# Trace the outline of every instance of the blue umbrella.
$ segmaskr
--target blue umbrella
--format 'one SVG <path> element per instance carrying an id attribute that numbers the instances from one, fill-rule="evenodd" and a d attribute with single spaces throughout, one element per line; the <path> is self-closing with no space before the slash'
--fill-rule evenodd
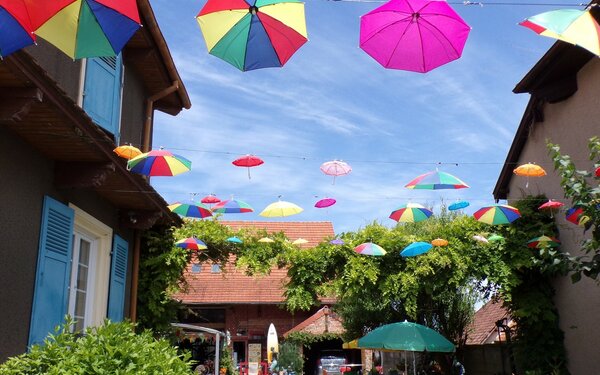
<path id="1" fill-rule="evenodd" d="M 400 255 L 404 257 L 408 257 L 417 256 L 425 253 L 429 251 L 433 246 L 432 244 L 424 242 L 414 242 L 408 246 L 402 251 Z"/>
<path id="2" fill-rule="evenodd" d="M 452 204 L 448 206 L 448 210 L 453 211 L 465 208 L 469 206 L 470 204 L 469 202 L 465 201 L 459 201 L 457 202 Z"/>
<path id="3" fill-rule="evenodd" d="M 233 236 L 235 237 L 231 237 L 227 238 L 227 241 L 232 243 L 236 243 L 240 244 L 244 242 L 243 241 L 237 237 Z"/>

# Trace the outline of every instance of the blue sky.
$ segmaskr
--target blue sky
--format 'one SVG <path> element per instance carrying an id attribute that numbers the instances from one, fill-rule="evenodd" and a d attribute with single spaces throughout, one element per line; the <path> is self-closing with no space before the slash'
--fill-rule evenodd
<path id="1" fill-rule="evenodd" d="M 552 44 L 552 40 L 540 36 L 516 24 L 526 17 L 560 7 L 544 6 L 452 5 L 472 28 L 462 58 L 426 74 L 384 69 L 358 47 L 359 17 L 382 3 L 339 2 L 312 0 L 305 2 L 309 41 L 282 67 L 243 72 L 207 53 L 202 35 L 194 17 L 206 2 L 185 0 L 154 0 L 153 7 L 176 64 L 192 100 L 192 109 L 173 117 L 159 113 L 155 117 L 154 147 L 162 146 L 193 161 L 192 172 L 169 178 L 153 178 L 152 183 L 168 202 L 188 201 L 192 192 L 203 196 L 213 192 L 223 199 L 234 196 L 254 206 L 255 214 L 226 215 L 225 220 L 264 220 L 257 214 L 281 195 L 283 200 L 294 202 L 306 210 L 301 214 L 277 220 L 308 221 L 332 221 L 336 232 L 355 230 L 375 220 L 390 226 L 397 224 L 387 217 L 396 207 L 409 201 L 438 207 L 442 199 L 450 203 L 460 198 L 472 201 L 468 213 L 493 202 L 492 191 L 529 96 L 512 94 L 512 89 Z M 411 179 L 434 168 L 441 161 L 440 169 L 462 178 L 472 188 L 455 191 L 414 191 L 403 188 Z M 336 184 L 319 170 L 321 163 L 333 159 L 345 159 L 353 168 L 352 174 L 337 179 Z M 233 159 L 245 154 L 254 154 L 264 158 L 265 164 L 252 170 L 252 179 L 248 180 L 246 170 L 232 165 Z M 338 203 L 327 209 L 315 209 L 314 202 L 326 196 L 337 198 Z"/>

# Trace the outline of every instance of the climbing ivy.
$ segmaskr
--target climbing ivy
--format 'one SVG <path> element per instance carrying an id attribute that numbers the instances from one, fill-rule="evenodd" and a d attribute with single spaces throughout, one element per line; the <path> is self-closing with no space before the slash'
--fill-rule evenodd
<path id="1" fill-rule="evenodd" d="M 332 333 L 314 334 L 300 331 L 290 333 L 285 340 L 297 345 L 304 346 L 310 346 L 315 343 L 330 340 L 341 339 L 340 334 Z"/>

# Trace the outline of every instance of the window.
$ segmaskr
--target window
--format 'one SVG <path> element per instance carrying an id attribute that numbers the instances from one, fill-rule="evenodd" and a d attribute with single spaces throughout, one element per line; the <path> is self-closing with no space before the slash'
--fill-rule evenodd
<path id="1" fill-rule="evenodd" d="M 197 263 L 193 263 L 195 264 L 192 264 L 191 271 L 192 273 L 196 274 L 201 272 L 201 264 Z"/>
<path id="2" fill-rule="evenodd" d="M 94 287 L 97 246 L 97 239 L 76 229 L 73 239 L 72 265 L 71 276 L 68 313 L 76 320 L 75 331 L 83 331 L 84 328 L 90 325 L 91 317 L 91 313 L 94 309 Z"/>
<path id="3" fill-rule="evenodd" d="M 221 268 L 219 264 L 212 264 L 211 269 L 211 273 L 219 273 L 221 272 Z"/>

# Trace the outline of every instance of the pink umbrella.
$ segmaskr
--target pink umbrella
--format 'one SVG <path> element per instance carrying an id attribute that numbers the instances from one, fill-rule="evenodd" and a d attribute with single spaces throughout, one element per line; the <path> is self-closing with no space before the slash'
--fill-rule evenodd
<path id="1" fill-rule="evenodd" d="M 213 204 L 220 203 L 221 201 L 217 196 L 213 194 L 210 194 L 201 199 L 201 203 L 206 204 Z"/>
<path id="2" fill-rule="evenodd" d="M 539 207 L 537 208 L 540 210 L 549 210 L 551 214 L 551 217 L 553 217 L 554 209 L 558 210 L 560 207 L 564 206 L 564 204 L 560 202 L 550 199 L 549 201 L 543 204 Z"/>
<path id="3" fill-rule="evenodd" d="M 325 198 L 316 202 L 315 207 L 318 208 L 326 208 L 332 206 L 336 203 L 336 200 L 332 198 Z"/>
<path id="4" fill-rule="evenodd" d="M 264 162 L 262 159 L 256 156 L 247 154 L 249 155 L 247 155 L 240 157 L 232 162 L 233 165 L 240 167 L 246 167 L 248 172 L 248 178 L 251 179 L 250 170 L 251 167 L 261 166 Z"/>
<path id="5" fill-rule="evenodd" d="M 433 0 L 392 0 L 361 17 L 360 36 L 360 47 L 383 66 L 387 68 L 405 70 L 424 73 L 457 59 L 461 56 L 470 28 L 465 22 L 445 1 Z"/>
<path id="6" fill-rule="evenodd" d="M 320 168 L 322 172 L 326 174 L 326 175 L 330 175 L 334 177 L 333 184 L 335 184 L 335 180 L 337 176 L 348 175 L 352 170 L 351 166 L 344 162 L 339 160 L 334 160 L 327 162 L 323 163 Z"/>

